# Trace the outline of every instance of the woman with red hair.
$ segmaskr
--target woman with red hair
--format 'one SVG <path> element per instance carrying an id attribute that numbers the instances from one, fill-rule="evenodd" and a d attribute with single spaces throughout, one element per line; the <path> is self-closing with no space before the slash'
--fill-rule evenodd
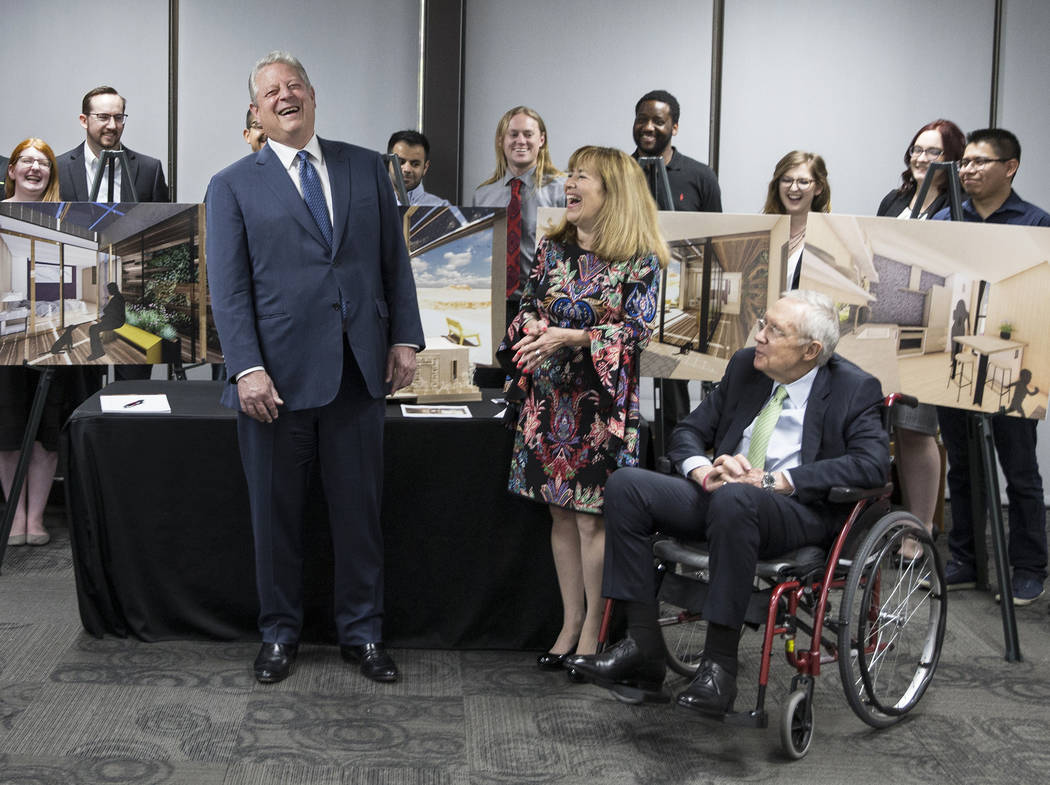
<path id="1" fill-rule="evenodd" d="M 8 539 L 8 545 L 45 545 L 52 539 L 43 524 L 43 515 L 57 465 L 58 434 L 60 429 L 63 387 L 55 383 L 50 389 L 36 439 L 33 444 L 28 472 L 16 509 Z M 9 502 L 24 432 L 37 381 L 37 372 L 23 367 L 0 367 L 0 483 Z M 49 145 L 39 138 L 28 138 L 17 144 L 10 157 L 5 180 L 5 202 L 58 201 L 59 188 L 56 159 Z"/>

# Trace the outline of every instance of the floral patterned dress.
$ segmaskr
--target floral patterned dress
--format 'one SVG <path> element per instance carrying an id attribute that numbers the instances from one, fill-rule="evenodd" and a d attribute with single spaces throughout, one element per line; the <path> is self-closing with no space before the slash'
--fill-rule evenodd
<path id="1" fill-rule="evenodd" d="M 531 374 L 516 376 L 507 399 L 520 401 L 509 481 L 510 492 L 541 502 L 585 513 L 601 514 L 605 481 L 616 468 L 638 464 L 639 404 L 638 373 L 640 353 L 649 340 L 656 313 L 659 263 L 655 255 L 612 264 L 574 246 L 565 247 L 544 238 L 537 250 L 535 266 L 523 293 L 520 310 L 499 350 L 506 358 L 520 337 L 526 320 L 540 318 L 552 326 L 589 331 L 591 347 L 562 347 Z"/>

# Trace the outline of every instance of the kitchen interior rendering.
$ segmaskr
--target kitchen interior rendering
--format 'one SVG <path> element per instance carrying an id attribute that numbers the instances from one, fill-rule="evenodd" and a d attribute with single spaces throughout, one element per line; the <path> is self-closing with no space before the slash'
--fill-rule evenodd
<path id="1" fill-rule="evenodd" d="M 902 391 L 929 403 L 991 413 L 1004 411 L 1017 416 L 1045 418 L 1050 374 L 1050 316 L 1042 304 L 1050 279 L 1050 229 L 962 224 L 812 214 L 809 219 L 800 286 L 825 292 L 839 304 L 842 333 L 839 352 L 879 377 L 885 392 Z"/>

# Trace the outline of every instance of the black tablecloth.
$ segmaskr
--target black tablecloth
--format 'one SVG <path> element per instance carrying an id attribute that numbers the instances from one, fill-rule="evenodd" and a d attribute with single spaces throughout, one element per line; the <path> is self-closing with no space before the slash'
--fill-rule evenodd
<path id="1" fill-rule="evenodd" d="M 226 640 L 257 639 L 253 551 L 246 486 L 238 452 L 235 414 L 218 404 L 221 382 L 152 382 L 118 382 L 105 388 L 105 394 L 167 393 L 171 415 L 102 414 L 98 394 L 79 407 L 68 422 L 69 460 L 67 482 L 78 599 L 83 626 L 92 634 L 132 635 L 147 640 L 198 638 Z M 505 492 L 512 436 L 494 416 L 500 408 L 487 400 L 470 404 L 472 419 L 403 419 L 398 406 L 388 405 L 385 442 L 385 481 L 382 518 L 386 553 L 385 640 L 396 646 L 439 648 L 541 648 L 550 644 L 560 625 L 560 607 L 549 542 L 549 516 L 546 508 Z M 316 477 L 305 528 L 305 620 L 302 640 L 333 642 L 331 546 L 320 480 Z"/>

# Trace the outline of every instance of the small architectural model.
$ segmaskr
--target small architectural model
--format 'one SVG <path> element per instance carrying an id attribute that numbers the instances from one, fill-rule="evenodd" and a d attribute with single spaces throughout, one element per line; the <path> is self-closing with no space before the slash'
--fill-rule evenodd
<path id="1" fill-rule="evenodd" d="M 472 367 L 470 361 L 470 346 L 441 346 L 442 342 L 428 338 L 428 343 L 436 343 L 438 348 L 428 348 L 418 353 L 416 371 L 412 384 L 391 396 L 396 399 L 405 398 L 413 398 L 421 403 L 481 400 L 482 396 L 479 388 L 472 384 Z"/>

